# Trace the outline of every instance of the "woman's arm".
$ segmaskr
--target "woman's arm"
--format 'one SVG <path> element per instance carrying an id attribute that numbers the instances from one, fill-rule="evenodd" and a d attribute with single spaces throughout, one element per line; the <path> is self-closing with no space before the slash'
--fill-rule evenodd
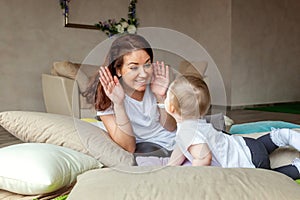
<path id="1" fill-rule="evenodd" d="M 199 144 L 191 145 L 188 149 L 188 150 L 193 157 L 193 160 L 192 165 L 195 166 L 209 166 L 211 165 L 212 155 L 210 150 L 207 144 L 205 143 L 201 143 L 203 144 Z"/>
<path id="2" fill-rule="evenodd" d="M 158 110 L 159 108 L 160 116 L 160 122 L 165 129 L 172 132 L 173 131 L 175 131 L 177 126 L 176 120 L 169 114 L 166 111 L 164 107 L 159 107 Z M 163 104 L 164 102 L 164 97 L 156 97 L 158 102 L 158 104 Z"/>
<path id="3" fill-rule="evenodd" d="M 133 153 L 135 150 L 136 145 L 135 143 L 135 139 L 130 121 L 126 113 L 124 105 L 125 94 L 123 89 L 117 77 L 116 76 L 112 77 L 111 73 L 107 67 L 101 67 L 99 71 L 99 78 L 100 82 L 104 89 L 105 93 L 112 102 L 113 103 L 114 115 L 106 115 L 100 117 L 104 124 L 111 138 L 119 145 L 126 150 Z"/>
<path id="4" fill-rule="evenodd" d="M 177 145 L 176 145 L 172 153 L 168 163 L 167 165 L 170 166 L 178 166 L 182 165 L 182 164 L 185 160 L 186 159 L 184 155 L 181 151 Z"/>
<path id="5" fill-rule="evenodd" d="M 161 62 L 161 63 L 157 61 L 157 62 L 153 64 L 153 76 L 151 85 L 151 89 L 155 96 L 158 104 L 164 104 L 164 99 L 165 101 L 166 94 L 170 80 L 169 70 L 169 66 L 164 64 L 164 62 Z M 169 131 L 173 131 L 176 129 L 177 125 L 175 119 L 165 111 L 165 109 L 159 107 L 160 117 L 160 123 L 161 123 L 163 127 Z"/>
<path id="6" fill-rule="evenodd" d="M 134 138 L 132 127 L 124 108 L 125 107 L 119 106 L 114 106 L 114 108 L 115 114 L 107 115 L 100 116 L 101 120 L 102 120 L 104 125 L 113 141 L 115 142 L 124 149 L 132 153 L 135 151 L 136 143 L 135 136 Z"/>

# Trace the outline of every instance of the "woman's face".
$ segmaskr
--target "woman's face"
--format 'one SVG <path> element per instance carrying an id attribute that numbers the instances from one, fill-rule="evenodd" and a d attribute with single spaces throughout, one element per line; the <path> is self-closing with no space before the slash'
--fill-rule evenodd
<path id="1" fill-rule="evenodd" d="M 118 75 L 122 75 L 122 80 L 124 87 L 125 91 L 129 89 L 130 90 L 141 91 L 139 92 L 145 91 L 147 84 L 149 84 L 150 83 L 153 71 L 151 60 L 150 56 L 148 55 L 146 51 L 142 50 L 137 50 L 123 56 L 123 65 L 120 70 L 117 70 Z"/>

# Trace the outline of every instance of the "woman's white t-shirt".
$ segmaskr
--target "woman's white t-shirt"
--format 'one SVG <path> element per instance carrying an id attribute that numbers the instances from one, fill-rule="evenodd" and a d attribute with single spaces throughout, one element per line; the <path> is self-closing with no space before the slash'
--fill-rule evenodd
<path id="1" fill-rule="evenodd" d="M 231 135 L 227 135 L 213 128 L 212 124 L 208 123 L 204 120 L 198 119 L 200 120 L 188 120 L 177 124 L 178 130 L 176 136 L 176 143 L 182 152 L 189 161 L 192 162 L 193 158 L 188 149 L 190 145 L 197 144 L 206 143 L 210 149 L 212 154 L 212 161 L 211 165 L 216 166 L 226 167 L 228 168 L 233 167 L 255 168 L 254 164 L 252 162 L 250 149 L 246 144 L 245 140 L 240 136 Z"/>
<path id="2" fill-rule="evenodd" d="M 136 139 L 136 143 L 145 142 L 151 142 L 159 145 L 169 150 L 173 150 L 175 142 L 176 131 L 172 132 L 165 129 L 160 123 L 160 115 L 157 104 L 156 99 L 149 86 L 145 89 L 145 93 L 142 101 L 138 101 L 134 99 L 127 95 L 125 95 L 124 106 L 125 104 L 125 109 L 131 123 Z M 104 111 L 98 111 L 97 114 L 99 116 L 114 114 L 112 106 Z"/>

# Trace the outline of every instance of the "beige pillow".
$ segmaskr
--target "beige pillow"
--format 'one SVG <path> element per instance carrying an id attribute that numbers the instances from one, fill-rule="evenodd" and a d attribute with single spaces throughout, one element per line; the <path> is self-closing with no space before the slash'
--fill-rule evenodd
<path id="1" fill-rule="evenodd" d="M 69 61 L 60 61 L 58 62 L 54 62 L 52 67 L 51 70 L 51 74 L 53 75 L 60 76 L 72 79 L 77 81 L 80 91 L 80 92 L 84 92 L 89 83 L 90 79 L 93 75 L 95 75 L 99 68 L 99 66 L 93 65 L 83 64 L 73 63 Z"/>
<path id="2" fill-rule="evenodd" d="M 25 142 L 29 142 L 48 143 L 57 145 L 67 147 L 80 152 L 91 155 L 103 164 L 108 167 L 120 165 L 134 165 L 134 158 L 132 154 L 124 150 L 114 143 L 105 131 L 87 122 L 68 116 L 48 113 L 20 111 L 7 111 L 0 113 L 0 125 L 13 135 L 21 140 Z"/>
<path id="3" fill-rule="evenodd" d="M 67 61 L 63 61 L 59 62 L 54 62 L 52 67 L 51 69 L 51 73 L 52 75 L 61 76 L 73 79 L 75 79 L 78 71 L 80 67 L 80 65 L 79 64 L 75 64 L 71 62 Z"/>
<path id="4" fill-rule="evenodd" d="M 205 61 L 187 61 L 185 60 L 181 62 L 179 66 L 179 72 L 182 74 L 187 75 L 191 75 L 198 76 L 200 75 L 203 79 L 205 76 L 205 71 L 206 73 L 208 63 Z"/>
<path id="5" fill-rule="evenodd" d="M 261 169 L 235 168 L 201 167 L 180 166 L 178 167 L 125 167 L 119 170 L 109 169 L 99 169 L 87 171 L 77 177 L 77 182 L 68 197 L 68 200 L 86 199 L 87 195 L 89 200 L 108 199 L 128 199 L 132 200 L 149 199 L 161 200 L 170 199 L 228 199 L 232 200 L 249 199 L 299 199 L 300 195 L 300 186 L 289 177 L 274 171 Z"/>

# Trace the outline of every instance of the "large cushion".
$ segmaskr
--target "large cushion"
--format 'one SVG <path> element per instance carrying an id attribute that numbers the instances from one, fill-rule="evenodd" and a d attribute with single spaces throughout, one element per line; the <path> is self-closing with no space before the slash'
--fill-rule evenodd
<path id="1" fill-rule="evenodd" d="M 207 69 L 207 65 L 208 65 L 207 61 L 191 61 L 183 60 L 180 64 L 178 69 L 180 73 L 186 75 L 190 75 L 199 76 L 203 78 L 205 77 L 205 73 Z"/>
<path id="2" fill-rule="evenodd" d="M 280 121 L 256 121 L 258 122 L 253 122 L 238 124 L 232 125 L 229 131 L 232 134 L 241 134 L 254 133 L 270 131 L 273 129 L 271 128 L 300 128 L 300 125 L 288 122 Z"/>
<path id="3" fill-rule="evenodd" d="M 74 119 L 71 117 L 55 114 L 39 112 L 15 111 L 0 112 L 0 125 L 4 128 L 10 133 L 24 142 L 29 142 L 48 143 L 66 147 L 79 151 L 83 153 L 88 153 L 88 150 L 83 146 L 76 129 L 74 123 Z"/>
<path id="4" fill-rule="evenodd" d="M 133 165 L 134 161 L 133 154 L 126 151 L 121 148 L 115 143 L 111 139 L 105 131 L 89 123 L 69 116 L 48 113 L 21 111 L 7 111 L 0 113 L 0 125 L 13 135 L 24 142 L 48 143 L 66 147 L 93 156 L 106 166 L 129 165 Z"/>
<path id="5" fill-rule="evenodd" d="M 78 176 L 78 181 L 68 196 L 68 200 L 86 199 L 87 196 L 89 200 L 108 199 L 128 199 L 132 200 L 149 199 L 163 200 L 168 199 L 228 199 L 232 200 L 249 199 L 270 199 L 274 200 L 291 199 L 299 199 L 300 193 L 300 186 L 294 181 L 287 176 L 270 170 L 257 169 L 235 168 L 203 167 L 198 167 L 180 166 L 178 167 L 125 167 L 121 170 L 105 169 L 91 170 L 83 174 Z"/>
<path id="6" fill-rule="evenodd" d="M 20 194 L 24 194 L 28 195 L 50 193 L 75 182 L 77 175 L 78 175 L 88 170 L 98 168 L 102 166 L 96 159 L 79 152 L 67 148 L 45 143 L 24 143 L 9 146 L 0 149 L 0 189 L 8 190 L 8 191 Z"/>

